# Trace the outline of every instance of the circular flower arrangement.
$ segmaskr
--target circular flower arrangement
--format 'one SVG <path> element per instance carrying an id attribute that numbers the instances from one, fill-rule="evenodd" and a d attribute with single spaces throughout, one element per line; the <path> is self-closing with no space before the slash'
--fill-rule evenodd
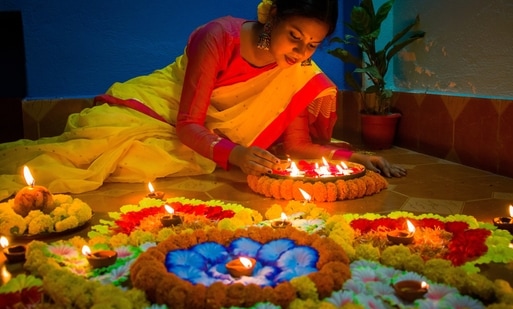
<path id="1" fill-rule="evenodd" d="M 386 188 L 389 184 L 384 177 L 377 173 L 372 171 L 366 170 L 360 177 L 346 180 L 342 179 L 335 180 L 330 177 L 330 181 L 305 181 L 293 178 L 280 178 L 264 175 L 262 176 L 248 175 L 247 180 L 249 187 L 255 192 L 270 198 L 289 200 L 306 200 L 300 188 L 310 195 L 312 201 L 325 202 L 330 202 L 340 200 L 354 199 L 375 194 Z"/>
<path id="2" fill-rule="evenodd" d="M 6 202 L 0 204 L 0 234 L 17 237 L 34 238 L 56 233 L 65 232 L 85 225 L 92 218 L 92 208 L 81 200 L 67 195 L 58 194 L 53 196 L 52 210 L 48 213 L 38 210 L 32 210 L 25 216 L 21 216 L 14 211 L 14 199 L 10 199 Z"/>
<path id="3" fill-rule="evenodd" d="M 319 297 L 324 298 L 342 287 L 343 283 L 350 277 L 349 260 L 342 248 L 329 238 L 299 231 L 294 228 L 276 229 L 268 227 L 250 227 L 233 231 L 214 229 L 206 231 L 198 230 L 188 235 L 172 236 L 139 256 L 130 269 L 130 278 L 133 286 L 146 292 L 147 297 L 153 302 L 175 307 L 192 308 L 205 308 L 207 303 L 212 308 L 236 306 L 250 307 L 260 302 L 269 302 L 286 308 L 296 297 L 299 291 L 294 282 L 308 281 L 314 285 Z M 240 255 L 256 258 L 257 266 L 254 277 L 244 277 L 236 280 L 226 273 L 222 264 L 227 260 Z"/>

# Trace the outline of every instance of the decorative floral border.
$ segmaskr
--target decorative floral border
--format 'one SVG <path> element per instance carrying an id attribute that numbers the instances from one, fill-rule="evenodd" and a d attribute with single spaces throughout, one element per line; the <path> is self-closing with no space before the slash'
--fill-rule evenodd
<path id="1" fill-rule="evenodd" d="M 343 283 L 350 277 L 349 266 L 349 260 L 342 248 L 329 238 L 322 237 L 317 234 L 308 234 L 291 227 L 280 229 L 253 226 L 246 229 L 241 229 L 234 231 L 221 230 L 216 228 L 206 231 L 198 230 L 188 235 L 182 235 L 172 236 L 139 256 L 131 268 L 130 278 L 133 286 L 145 291 L 150 301 L 157 303 L 180 308 L 204 308 L 204 304 L 208 303 L 214 308 L 218 308 L 234 306 L 252 306 L 260 302 L 271 302 L 285 308 L 295 299 L 298 291 L 293 282 L 311 281 L 319 296 L 323 298 L 328 297 L 332 292 L 341 288 Z M 217 282 L 207 287 L 203 285 L 194 285 L 167 271 L 165 264 L 165 258 L 167 253 L 172 250 L 188 248 L 197 244 L 211 241 L 226 246 L 235 238 L 246 237 L 263 244 L 275 239 L 288 238 L 300 245 L 311 246 L 319 252 L 319 258 L 316 267 L 320 271 L 279 283 L 274 287 L 267 286 L 262 288 L 254 284 L 245 285 L 237 283 L 229 285 Z"/>
<path id="2" fill-rule="evenodd" d="M 384 177 L 375 172 L 367 170 L 365 174 L 361 177 L 347 180 L 340 180 L 324 182 L 320 181 L 314 182 L 305 182 L 300 180 L 275 178 L 264 175 L 262 176 L 248 175 L 247 180 L 249 187 L 255 192 L 269 198 L 289 200 L 306 200 L 299 189 L 300 188 L 310 195 L 312 201 L 323 202 L 332 202 L 338 200 L 343 200 L 354 199 L 375 194 L 386 188 L 389 184 Z"/>
<path id="3" fill-rule="evenodd" d="M 394 212 L 388 215 L 370 214 L 348 214 L 331 216 L 323 209 L 312 203 L 290 201 L 285 207 L 274 205 L 264 214 L 267 219 L 277 218 L 281 212 L 286 212 L 290 217 L 315 223 L 302 231 L 292 227 L 285 229 L 274 230 L 262 220 L 247 220 L 253 222 L 249 228 L 243 230 L 243 220 L 235 219 L 239 211 L 243 213 L 249 210 L 237 205 L 232 208 L 236 214 L 233 218 L 220 220 L 217 225 L 206 225 L 197 230 L 187 229 L 167 232 L 164 240 L 155 247 L 148 248 L 147 239 L 156 239 L 135 229 L 130 235 L 122 234 L 113 235 L 96 232 L 89 240 L 74 238 L 69 241 L 77 248 L 87 242 L 92 248 L 137 246 L 144 251 L 135 261 L 131 259 L 126 265 L 138 264 L 130 269 L 131 283 L 141 279 L 144 284 L 153 284 L 162 297 L 177 298 L 199 294 L 205 299 L 225 302 L 228 298 L 240 301 L 232 307 L 276 308 L 276 303 L 288 303 L 290 309 L 310 307 L 321 308 L 334 305 L 328 303 L 330 298 L 345 299 L 346 281 L 342 290 L 324 282 L 325 276 L 313 277 L 305 276 L 293 279 L 278 290 L 270 291 L 266 287 L 216 284 L 209 288 L 196 286 L 190 291 L 191 285 L 172 274 L 168 274 L 162 278 L 153 273 L 166 270 L 163 263 L 145 263 L 154 260 L 162 261 L 165 257 L 163 252 L 209 239 L 223 243 L 234 237 L 249 234 L 255 239 L 269 239 L 299 235 L 308 235 L 306 239 L 328 239 L 330 244 L 342 249 L 353 264 L 366 262 L 380 264 L 379 269 L 390 267 L 397 271 L 415 273 L 435 285 L 445 285 L 458 289 L 460 294 L 481 300 L 491 308 L 510 308 L 513 304 L 513 289 L 509 283 L 502 279 L 491 280 L 480 274 L 480 266 L 492 263 L 513 263 L 513 250 L 510 246 L 513 237 L 509 232 L 497 229 L 493 224 L 480 222 L 471 216 L 457 215 L 444 217 L 432 214 L 419 215 L 403 212 Z M 19 296 L 25 293 L 42 293 L 43 286 L 46 300 L 63 306 L 85 308 L 96 305 L 132 304 L 132 308 L 164 308 L 150 303 L 145 292 L 138 288 L 118 288 L 114 284 L 124 286 L 124 281 L 115 270 L 89 275 L 70 271 L 71 267 L 63 267 L 63 263 L 48 253 L 48 244 L 34 240 L 27 246 L 27 261 L 24 266 L 31 275 L 41 278 L 44 284 L 14 284 L 7 290 L 0 289 L 0 296 Z M 408 247 L 403 245 L 395 246 L 377 247 L 370 243 L 355 242 L 361 235 L 359 228 L 371 234 L 385 231 L 375 227 L 380 223 L 390 229 L 398 227 L 404 219 L 414 220 L 418 226 L 444 227 L 452 225 L 452 231 L 485 230 L 489 233 L 484 242 L 488 250 L 482 255 L 459 266 L 447 259 L 441 258 L 424 259 Z M 174 286 L 172 295 L 160 288 L 160 284 L 170 284 Z M 266 298 L 261 296 L 279 294 L 278 302 L 271 302 L 273 297 Z M 350 304 L 355 304 L 373 297 L 369 296 L 364 299 L 351 299 Z M 141 204 L 157 204 L 162 202 L 145 200 Z M 138 209 L 141 205 L 127 205 L 127 209 Z M 220 223 L 232 220 L 238 221 L 233 225 Z M 302 236 L 297 238 L 303 242 L 308 241 Z M 461 299 L 450 300 L 461 304 Z M 368 227 L 374 228 L 378 232 L 372 232 Z M 473 303 L 467 297 L 465 303 Z M 16 283 L 18 277 L 11 279 Z M 155 284 L 147 281 L 160 282 Z M 127 271 L 123 276 L 129 276 Z M 296 294 L 286 294 L 292 291 Z"/>

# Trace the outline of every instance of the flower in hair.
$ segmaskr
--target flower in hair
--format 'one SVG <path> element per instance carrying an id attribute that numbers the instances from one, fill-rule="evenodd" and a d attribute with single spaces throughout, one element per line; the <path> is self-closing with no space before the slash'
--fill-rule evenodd
<path id="1" fill-rule="evenodd" d="M 268 20 L 269 15 L 271 8 L 273 4 L 273 0 L 263 0 L 258 4 L 257 11 L 258 16 L 258 20 L 261 24 L 265 24 Z"/>

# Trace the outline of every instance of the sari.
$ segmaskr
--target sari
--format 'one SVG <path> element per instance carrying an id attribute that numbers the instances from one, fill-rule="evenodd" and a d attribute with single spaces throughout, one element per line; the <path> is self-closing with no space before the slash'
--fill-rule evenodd
<path id="1" fill-rule="evenodd" d="M 214 159 L 215 153 L 208 154 L 188 147 L 178 138 L 175 127 L 188 63 L 187 51 L 171 64 L 160 70 L 120 83 L 114 83 L 105 94 L 95 97 L 95 106 L 69 116 L 64 133 L 58 136 L 43 138 L 35 141 L 21 140 L 0 145 L 0 199 L 6 198 L 24 186 L 21 171 L 24 164 L 29 167 L 37 184 L 45 186 L 53 193 L 80 193 L 95 190 L 105 182 L 145 182 L 164 177 L 197 175 L 212 173 L 218 165 Z M 292 121 L 301 113 L 308 109 L 310 134 L 314 140 L 329 141 L 336 118 L 335 109 L 336 87 L 315 64 L 308 67 L 296 65 L 286 69 L 272 67 L 247 78 L 217 87 L 212 91 L 204 125 L 214 135 L 241 145 L 268 148 L 278 141 Z"/>

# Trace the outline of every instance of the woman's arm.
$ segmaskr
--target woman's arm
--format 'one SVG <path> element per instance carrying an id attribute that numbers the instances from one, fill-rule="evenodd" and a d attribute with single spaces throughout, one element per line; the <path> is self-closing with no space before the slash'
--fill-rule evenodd
<path id="1" fill-rule="evenodd" d="M 295 158 L 302 159 L 319 159 L 322 157 L 332 160 L 346 160 L 362 164 L 368 169 L 373 171 L 382 173 L 388 177 L 401 177 L 406 175 L 406 170 L 399 166 L 390 163 L 382 157 L 378 156 L 371 156 L 336 147 L 332 145 L 321 145 L 313 143 L 309 133 L 308 116 L 308 111 L 304 110 L 297 118 L 293 120 L 291 124 L 284 133 L 283 138 L 284 149 L 288 155 Z"/>
<path id="2" fill-rule="evenodd" d="M 223 52 L 231 42 L 227 42 L 228 36 L 226 36 L 222 25 L 216 22 L 211 22 L 196 30 L 191 36 L 186 49 L 188 60 L 177 119 L 176 126 L 177 135 L 183 143 L 201 155 L 211 159 L 224 168 L 228 169 L 228 161 L 230 153 L 236 144 L 213 133 L 205 127 L 205 122 L 207 110 L 210 104 L 210 98 L 216 83 L 216 79 L 227 57 Z"/>

